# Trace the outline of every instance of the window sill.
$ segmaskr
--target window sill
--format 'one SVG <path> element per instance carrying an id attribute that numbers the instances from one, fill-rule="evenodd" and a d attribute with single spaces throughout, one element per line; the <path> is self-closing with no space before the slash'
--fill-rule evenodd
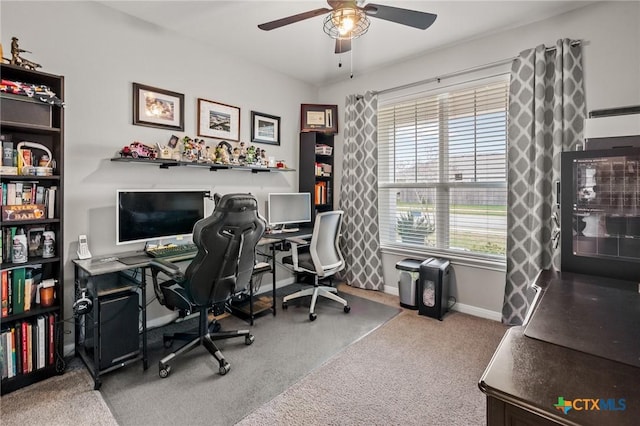
<path id="1" fill-rule="evenodd" d="M 385 254 L 405 256 L 421 257 L 425 258 L 430 257 L 440 257 L 448 259 L 454 265 L 461 265 L 470 267 L 486 269 L 501 272 L 506 272 L 506 259 L 484 258 L 473 256 L 466 256 L 459 254 L 446 251 L 429 248 L 419 248 L 421 247 L 411 248 L 402 246 L 388 245 L 381 245 L 381 253 Z"/>

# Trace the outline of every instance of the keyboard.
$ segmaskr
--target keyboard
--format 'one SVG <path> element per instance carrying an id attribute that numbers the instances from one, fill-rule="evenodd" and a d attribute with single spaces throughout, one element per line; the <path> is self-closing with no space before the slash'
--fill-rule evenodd
<path id="1" fill-rule="evenodd" d="M 156 258 L 165 258 L 174 260 L 189 259 L 195 257 L 198 250 L 196 245 L 193 243 L 187 243 L 189 244 L 171 245 L 152 249 L 148 249 L 145 251 L 148 256 Z"/>

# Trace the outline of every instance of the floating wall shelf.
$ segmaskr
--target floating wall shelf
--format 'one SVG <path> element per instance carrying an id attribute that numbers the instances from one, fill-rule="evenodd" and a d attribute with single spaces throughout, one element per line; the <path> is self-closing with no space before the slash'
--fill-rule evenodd
<path id="1" fill-rule="evenodd" d="M 171 167 L 177 167 L 181 166 L 202 168 L 206 168 L 211 171 L 226 170 L 230 169 L 247 171 L 251 171 L 252 173 L 271 172 L 288 172 L 295 171 L 295 169 L 287 168 L 266 167 L 254 166 L 234 165 L 230 164 L 200 163 L 167 159 L 151 159 L 122 157 L 115 157 L 110 160 L 116 162 L 130 162 L 147 164 L 159 166 L 162 169 L 167 169 Z"/>

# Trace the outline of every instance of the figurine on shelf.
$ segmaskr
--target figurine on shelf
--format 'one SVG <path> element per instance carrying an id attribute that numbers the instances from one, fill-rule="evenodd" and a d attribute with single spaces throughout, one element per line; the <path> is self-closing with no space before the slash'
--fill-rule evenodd
<path id="1" fill-rule="evenodd" d="M 246 151 L 245 163 L 248 165 L 251 165 L 255 163 L 256 159 L 256 147 L 254 146 L 250 146 Z"/>
<path id="2" fill-rule="evenodd" d="M 193 139 L 192 139 L 187 136 L 183 137 L 183 154 L 184 160 L 189 161 L 195 161 L 197 158 L 197 148 L 196 144 Z"/>
<path id="3" fill-rule="evenodd" d="M 18 37 L 12 37 L 11 50 L 11 55 L 10 64 L 22 67 L 31 70 L 36 70 L 37 68 L 41 68 L 41 65 L 21 57 L 19 53 L 32 53 L 32 52 L 19 48 L 18 41 Z"/>
<path id="4" fill-rule="evenodd" d="M 158 155 L 160 159 L 171 159 L 173 156 L 173 149 L 169 148 L 168 146 L 164 146 L 159 143 L 156 144 L 156 145 L 158 149 Z"/>
<path id="5" fill-rule="evenodd" d="M 244 163 L 246 161 L 247 151 L 244 142 L 240 142 L 239 147 L 239 161 L 240 163 Z"/>
<path id="6" fill-rule="evenodd" d="M 236 148 L 233 148 L 232 156 L 232 160 L 233 164 L 240 164 L 240 150 L 238 147 L 234 147 Z"/>

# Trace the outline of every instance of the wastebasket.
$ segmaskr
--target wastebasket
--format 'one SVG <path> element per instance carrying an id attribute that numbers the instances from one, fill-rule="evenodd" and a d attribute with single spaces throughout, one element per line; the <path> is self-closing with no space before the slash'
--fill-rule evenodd
<path id="1" fill-rule="evenodd" d="M 449 284 L 451 269 L 449 259 L 433 258 L 428 261 L 423 262 L 420 266 L 418 290 L 418 314 L 424 315 L 441 320 L 444 315 L 448 310 Z"/>
<path id="2" fill-rule="evenodd" d="M 398 262 L 395 269 L 399 270 L 398 283 L 400 305 L 405 308 L 417 310 L 418 308 L 417 293 L 417 284 L 419 280 L 420 266 L 426 260 L 421 260 L 408 258 Z M 433 260 L 430 257 L 428 261 Z"/>

